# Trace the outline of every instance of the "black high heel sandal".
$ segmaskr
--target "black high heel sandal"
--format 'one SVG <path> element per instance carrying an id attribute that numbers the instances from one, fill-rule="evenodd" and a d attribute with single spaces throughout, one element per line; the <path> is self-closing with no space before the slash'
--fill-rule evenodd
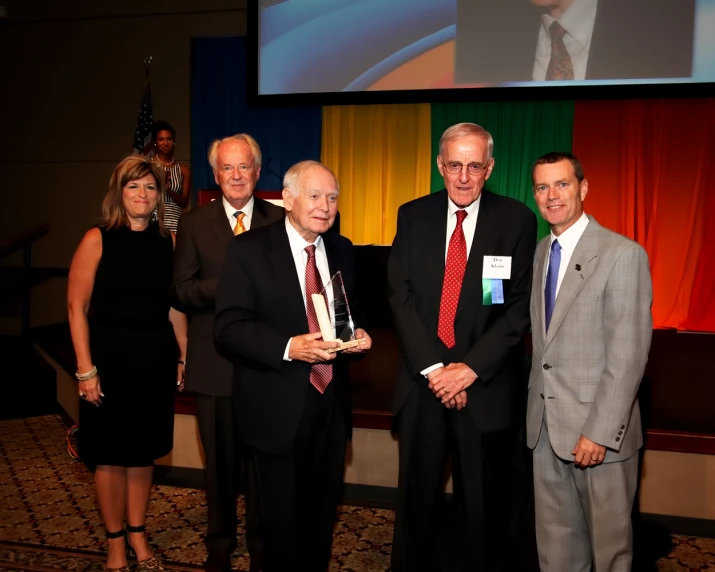
<path id="1" fill-rule="evenodd" d="M 125 536 L 125 542 L 127 542 L 126 537 L 126 533 L 124 529 L 122 529 L 116 532 L 106 532 L 106 536 L 107 540 L 120 538 Z M 132 570 L 128 564 L 124 566 L 119 568 L 110 568 L 105 566 L 106 572 L 129 572 Z"/>
<path id="2" fill-rule="evenodd" d="M 162 560 L 155 554 L 151 557 L 141 561 L 137 559 L 138 566 L 136 570 L 138 571 L 165 570 Z M 127 524 L 126 528 L 127 548 L 131 557 L 136 557 L 136 553 L 129 542 L 128 537 L 128 533 L 144 533 L 146 529 L 144 525 L 134 527 Z"/>

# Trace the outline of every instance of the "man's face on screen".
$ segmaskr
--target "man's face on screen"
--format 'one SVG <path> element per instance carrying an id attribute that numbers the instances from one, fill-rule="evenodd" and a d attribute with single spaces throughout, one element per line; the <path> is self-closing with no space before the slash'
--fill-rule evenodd
<path id="1" fill-rule="evenodd" d="M 536 165 L 533 175 L 533 186 L 535 202 L 542 216 L 550 225 L 555 236 L 559 236 L 579 219 L 583 212 L 583 203 L 588 191 L 588 183 L 585 179 L 579 183 L 572 163 L 567 160 L 562 160 L 556 163 Z"/>
<path id="2" fill-rule="evenodd" d="M 479 198 L 485 182 L 490 177 L 494 164 L 494 159 L 488 159 L 488 143 L 486 139 L 478 135 L 469 135 L 446 142 L 442 153 L 437 159 L 439 172 L 443 176 L 445 187 L 451 200 L 460 208 L 467 207 Z M 473 171 L 479 171 L 474 175 Z"/>
<path id="3" fill-rule="evenodd" d="M 566 11 L 573 2 L 573 0 L 526 0 L 534 5 L 543 8 L 548 9 L 553 17 L 558 18 Z"/>
<path id="4" fill-rule="evenodd" d="M 528 0 L 533 4 L 540 7 L 560 7 L 565 10 L 572 2 L 574 0 Z"/>
<path id="5" fill-rule="evenodd" d="M 226 200 L 235 208 L 239 209 L 244 207 L 251 198 L 260 174 L 260 167 L 257 167 L 251 149 L 244 141 L 236 140 L 231 140 L 223 143 L 218 147 L 216 166 L 214 173 L 216 183 L 219 185 Z"/>

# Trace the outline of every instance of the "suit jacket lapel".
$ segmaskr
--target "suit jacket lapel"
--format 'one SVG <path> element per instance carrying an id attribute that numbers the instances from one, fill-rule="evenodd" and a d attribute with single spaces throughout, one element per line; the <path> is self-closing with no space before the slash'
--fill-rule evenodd
<path id="1" fill-rule="evenodd" d="M 331 239 L 330 233 L 326 233 L 322 235 L 323 242 L 325 246 L 327 258 L 328 260 L 330 277 L 332 278 L 337 272 L 341 270 L 339 263 L 340 258 L 337 247 Z"/>
<path id="2" fill-rule="evenodd" d="M 295 319 L 302 333 L 309 333 L 307 318 L 302 292 L 288 238 L 283 220 L 273 224 L 270 261 L 280 284 L 282 284 L 285 292 L 285 313 Z"/>
<path id="3" fill-rule="evenodd" d="M 579 292 L 597 266 L 598 255 L 600 247 L 600 242 L 598 236 L 599 226 L 592 218 L 579 241 L 570 260 L 556 298 L 552 319 L 545 340 L 545 348 L 551 342 L 567 314 L 568 310 Z M 577 265 L 581 270 L 576 270 Z"/>
<path id="4" fill-rule="evenodd" d="M 226 246 L 233 236 L 233 231 L 226 217 L 226 213 L 224 208 L 222 199 L 215 199 L 207 208 L 214 209 L 212 214 L 215 222 L 212 226 L 211 224 L 211 229 L 216 237 L 219 241 L 222 247 Z"/>
<path id="5" fill-rule="evenodd" d="M 484 256 L 497 254 L 496 249 L 499 234 L 498 222 L 495 218 L 491 206 L 491 197 L 488 192 L 483 192 L 479 208 L 478 216 L 472 245 L 469 253 L 468 260 L 457 309 L 457 318 L 473 295 L 482 298 L 482 273 Z"/>
<path id="6" fill-rule="evenodd" d="M 257 197 L 254 196 L 254 204 L 251 223 L 251 228 L 256 228 L 261 226 L 265 226 L 268 222 L 267 217 L 265 210 L 265 202 Z"/>
<path id="7" fill-rule="evenodd" d="M 447 191 L 441 191 L 434 196 L 438 203 L 429 213 L 424 222 L 424 232 L 422 236 L 425 240 L 421 243 L 423 248 L 425 265 L 425 272 L 430 281 L 429 290 L 437 301 L 437 313 L 434 317 L 434 324 L 437 322 L 445 269 L 446 236 L 447 228 Z"/>

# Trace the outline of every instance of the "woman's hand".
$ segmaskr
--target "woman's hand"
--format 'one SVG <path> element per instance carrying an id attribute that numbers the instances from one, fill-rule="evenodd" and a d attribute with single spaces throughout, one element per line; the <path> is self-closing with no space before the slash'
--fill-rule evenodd
<path id="1" fill-rule="evenodd" d="M 104 397 L 101 388 L 99 376 L 95 374 L 95 376 L 85 381 L 79 381 L 79 397 L 97 406 L 101 404 L 101 398 Z"/>
<path id="2" fill-rule="evenodd" d="M 177 387 L 179 392 L 183 391 L 184 387 L 185 377 L 185 364 L 179 363 L 177 369 Z"/>

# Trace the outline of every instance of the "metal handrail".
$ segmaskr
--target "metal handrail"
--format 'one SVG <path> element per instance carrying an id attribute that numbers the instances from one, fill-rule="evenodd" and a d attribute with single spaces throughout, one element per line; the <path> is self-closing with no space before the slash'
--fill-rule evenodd
<path id="1" fill-rule="evenodd" d="M 32 253 L 32 242 L 48 233 L 50 225 L 50 222 L 42 222 L 10 238 L 0 242 L 0 256 L 5 256 L 19 249 L 24 249 L 22 270 L 25 282 L 22 292 L 22 335 L 26 340 L 30 339 L 31 331 L 30 327 L 31 307 L 31 287 L 32 265 L 31 255 Z"/>
<path id="2" fill-rule="evenodd" d="M 0 256 L 5 256 L 25 246 L 29 243 L 45 235 L 49 231 L 50 223 L 46 221 L 34 226 L 12 237 L 0 241 Z"/>

